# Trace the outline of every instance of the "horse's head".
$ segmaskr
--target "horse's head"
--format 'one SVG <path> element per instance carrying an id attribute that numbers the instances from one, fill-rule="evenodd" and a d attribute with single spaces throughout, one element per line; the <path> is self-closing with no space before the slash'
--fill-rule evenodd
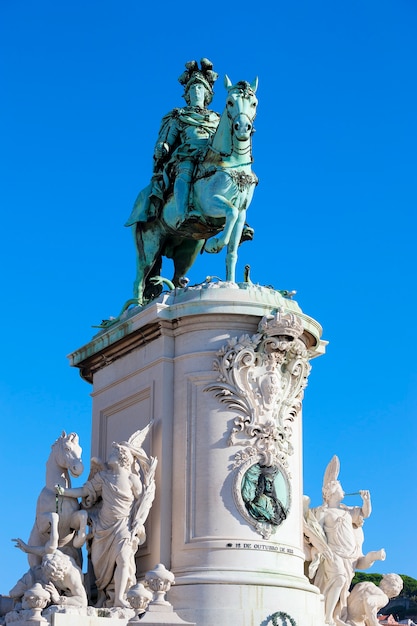
<path id="1" fill-rule="evenodd" d="M 258 101 L 255 95 L 259 79 L 255 79 L 251 84 L 246 81 L 239 81 L 234 86 L 227 75 L 225 77 L 225 86 L 228 92 L 226 107 L 227 115 L 231 123 L 234 135 L 238 141 L 247 141 L 254 131 L 253 125 L 253 121 L 256 115 L 257 105 Z"/>
<path id="2" fill-rule="evenodd" d="M 79 439 L 76 433 L 67 434 L 63 431 L 61 436 L 55 442 L 52 447 L 52 449 L 55 454 L 55 461 L 59 467 L 68 470 L 75 478 L 81 475 L 84 469 L 83 463 L 81 458 L 82 450 L 79 444 Z"/>

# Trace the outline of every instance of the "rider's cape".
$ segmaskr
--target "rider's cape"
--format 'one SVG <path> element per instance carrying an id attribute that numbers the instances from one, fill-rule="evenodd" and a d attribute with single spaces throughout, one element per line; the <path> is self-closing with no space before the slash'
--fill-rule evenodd
<path id="1" fill-rule="evenodd" d="M 151 207 L 151 202 L 150 197 L 152 193 L 153 186 L 151 182 L 148 186 L 141 190 L 137 197 L 130 215 L 129 218 L 125 224 L 126 227 L 132 226 L 136 223 L 141 222 L 147 222 L 151 220 L 154 215 L 155 211 Z"/>

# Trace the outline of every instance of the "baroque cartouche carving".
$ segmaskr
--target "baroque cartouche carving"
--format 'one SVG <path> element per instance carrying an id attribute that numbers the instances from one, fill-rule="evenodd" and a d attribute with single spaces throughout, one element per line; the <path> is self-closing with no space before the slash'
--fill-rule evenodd
<path id="1" fill-rule="evenodd" d="M 236 413 L 228 440 L 228 445 L 232 446 L 239 445 L 245 447 L 244 451 L 237 452 L 234 458 L 234 467 L 238 467 L 252 457 L 253 461 L 265 466 L 271 466 L 278 463 L 288 468 L 288 456 L 294 452 L 291 441 L 292 431 L 292 423 L 300 411 L 303 394 L 310 368 L 306 346 L 300 339 L 303 332 L 302 321 L 295 315 L 278 309 L 274 315 L 265 316 L 258 325 L 258 333 L 252 336 L 245 334 L 238 338 L 231 338 L 217 354 L 217 358 L 213 367 L 218 373 L 216 384 L 209 385 L 204 391 L 214 391 L 214 395 L 232 411 Z"/>

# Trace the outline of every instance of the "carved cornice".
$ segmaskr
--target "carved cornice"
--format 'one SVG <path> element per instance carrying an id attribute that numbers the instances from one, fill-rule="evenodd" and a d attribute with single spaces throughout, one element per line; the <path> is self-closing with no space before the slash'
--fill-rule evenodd
<path id="1" fill-rule="evenodd" d="M 156 339 L 162 335 L 162 329 L 167 323 L 163 320 L 158 320 L 153 323 L 144 326 L 131 332 L 122 335 L 120 339 L 111 340 L 106 332 L 102 334 L 102 344 L 100 347 L 100 334 L 95 341 L 95 350 L 91 349 L 90 353 L 81 351 L 72 354 L 72 364 L 80 369 L 80 376 L 89 383 L 93 383 L 94 374 L 99 370 L 132 351 Z"/>

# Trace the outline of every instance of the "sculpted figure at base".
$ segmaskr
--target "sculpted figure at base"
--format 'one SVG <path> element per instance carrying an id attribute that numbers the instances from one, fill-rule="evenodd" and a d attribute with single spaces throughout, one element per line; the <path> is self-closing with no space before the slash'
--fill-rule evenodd
<path id="1" fill-rule="evenodd" d="M 126 592 L 136 581 L 135 553 L 146 538 L 144 524 L 154 499 L 155 487 L 154 477 L 157 461 L 154 457 L 149 459 L 141 446 L 149 430 L 150 426 L 133 434 L 128 441 L 112 444 L 112 451 L 106 465 L 93 458 L 89 480 L 80 488 L 58 490 L 59 494 L 74 498 L 81 497 L 85 498 L 85 505 L 91 508 L 89 514 L 92 527 L 91 558 L 99 594 L 97 606 L 118 607 L 131 607 L 126 600 Z M 143 475 L 143 484 L 140 475 L 140 469 Z"/>
<path id="2" fill-rule="evenodd" d="M 82 449 L 79 445 L 79 439 L 77 433 L 63 434 L 52 445 L 51 452 L 46 464 L 46 483 L 37 500 L 36 513 L 36 519 L 27 544 L 20 539 L 14 539 L 16 546 L 25 551 L 28 555 L 29 566 L 34 567 L 40 564 L 45 553 L 52 553 L 58 548 L 72 557 L 81 566 L 81 553 L 79 549 L 84 543 L 86 538 L 87 518 L 87 513 L 80 509 L 80 503 L 72 498 L 61 497 L 59 501 L 59 515 L 57 514 L 56 485 L 64 489 L 71 487 L 70 474 L 76 477 L 80 476 L 84 468 L 81 457 Z"/>
<path id="3" fill-rule="evenodd" d="M 9 592 L 15 603 L 14 611 L 24 611 L 29 608 L 26 598 L 28 594 L 33 595 L 33 588 L 44 590 L 47 595 L 43 594 L 47 599 L 46 605 L 54 605 L 63 608 L 68 607 L 87 608 L 87 597 L 83 582 L 83 574 L 73 558 L 58 549 L 52 553 L 48 552 L 43 556 L 41 564 L 29 569 Z"/>
<path id="4" fill-rule="evenodd" d="M 58 550 L 53 553 L 45 555 L 42 560 L 42 572 L 47 581 L 45 588 L 50 594 L 52 604 L 63 607 L 70 606 L 86 608 L 88 603 L 85 589 L 83 583 L 83 575 L 81 570 L 72 558 Z"/>
<path id="5" fill-rule="evenodd" d="M 380 623 L 377 618 L 377 614 L 379 610 L 388 604 L 389 600 L 398 596 L 403 587 L 403 580 L 398 574 L 385 574 L 378 586 L 371 582 L 365 582 L 357 583 L 353 588 L 348 597 L 347 604 L 347 623 L 351 626 L 379 626 Z"/>
<path id="6" fill-rule="evenodd" d="M 28 608 L 24 603 L 24 597 L 25 593 L 36 585 L 44 587 L 47 581 L 43 573 L 42 567 L 40 564 L 29 569 L 17 582 L 9 592 L 9 596 L 14 600 L 14 610 L 18 611 L 22 609 Z"/>
<path id="7" fill-rule="evenodd" d="M 87 607 L 87 597 L 83 583 L 83 578 L 82 571 L 73 558 L 66 554 L 60 550 L 56 550 L 51 553 L 46 546 L 41 564 L 33 567 L 19 580 L 10 592 L 10 596 L 13 597 L 16 603 L 20 601 L 24 593 L 36 583 L 41 584 L 50 594 L 52 604 L 67 606 Z M 15 539 L 16 546 L 29 554 L 32 548 L 19 539 Z"/>
<path id="8" fill-rule="evenodd" d="M 221 116 L 207 108 L 213 96 L 213 86 L 217 76 L 210 61 L 203 58 L 199 65 L 195 60 L 186 64 L 186 71 L 178 78 L 184 89 L 185 107 L 174 109 L 163 118 L 154 152 L 154 173 L 150 184 L 140 192 L 126 226 L 132 226 L 137 255 L 134 299 L 126 303 L 125 308 L 132 304 L 141 304 L 157 296 L 162 290 L 160 275 L 163 255 L 174 260 L 173 286 L 177 288 L 202 249 L 215 254 L 227 246 L 226 265 L 226 280 L 234 281 L 238 246 L 241 240 L 253 237 L 251 229 L 244 230 L 246 215 L 257 180 L 251 170 L 253 121 L 256 114 L 257 100 L 255 94 L 257 82 L 240 81 L 234 85 L 225 77 L 227 96 L 226 108 Z"/>
<path id="9" fill-rule="evenodd" d="M 369 491 L 365 490 L 358 492 L 362 498 L 362 506 L 349 507 L 341 503 L 345 495 L 338 478 L 340 467 L 339 459 L 335 456 L 328 465 L 324 477 L 322 493 L 323 497 L 323 506 L 305 511 L 304 530 L 307 548 L 309 549 L 311 562 L 309 569 L 309 576 L 313 583 L 318 586 L 325 599 L 325 610 L 326 624 L 333 626 L 346 626 L 347 604 L 350 585 L 356 569 L 367 569 L 377 560 L 385 560 L 385 550 L 373 551 L 363 555 L 362 549 L 363 537 L 362 522 L 371 514 L 371 501 Z"/>

